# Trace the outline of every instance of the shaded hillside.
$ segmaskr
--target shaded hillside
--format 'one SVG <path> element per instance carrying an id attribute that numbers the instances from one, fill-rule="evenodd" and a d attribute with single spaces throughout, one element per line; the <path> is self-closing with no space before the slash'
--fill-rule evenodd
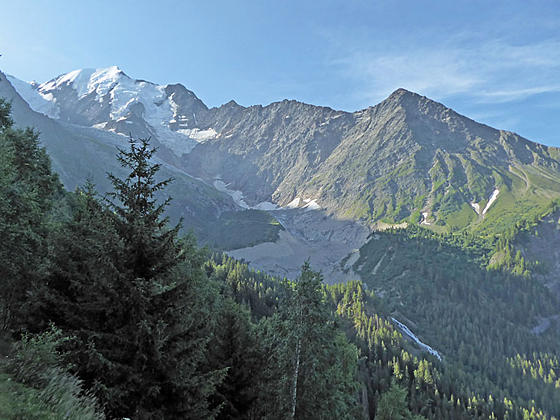
<path id="1" fill-rule="evenodd" d="M 78 186 L 83 186 L 88 179 L 95 183 L 100 192 L 104 193 L 110 190 L 110 184 L 105 176 L 109 172 L 121 174 L 122 170 L 114 158 L 117 148 L 125 146 L 127 138 L 114 132 L 100 130 L 90 127 L 77 125 L 68 111 L 64 120 L 55 120 L 32 110 L 11 85 L 5 75 L 0 72 L 0 97 L 8 99 L 12 103 L 13 117 L 17 126 L 22 127 L 33 126 L 40 134 L 40 141 L 46 148 L 52 161 L 54 169 L 67 189 L 72 191 Z M 175 222 L 184 217 L 184 229 L 195 231 L 202 241 L 217 244 L 216 239 L 222 230 L 226 229 L 230 222 L 222 217 L 222 213 L 240 210 L 231 197 L 192 177 L 165 160 L 165 149 L 157 159 L 162 164 L 161 179 L 171 177 L 176 181 L 170 185 L 169 190 L 174 199 L 168 211 L 169 216 Z M 275 240 L 280 229 L 275 221 L 263 212 L 241 212 L 237 218 L 246 224 L 270 218 L 271 224 L 256 223 L 254 228 L 245 236 L 241 235 L 236 241 L 236 247 L 243 245 L 247 246 L 266 240 Z M 75 104 L 74 112 L 79 113 L 86 106 L 79 107 Z M 222 242 L 222 246 L 226 246 L 227 242 Z"/>

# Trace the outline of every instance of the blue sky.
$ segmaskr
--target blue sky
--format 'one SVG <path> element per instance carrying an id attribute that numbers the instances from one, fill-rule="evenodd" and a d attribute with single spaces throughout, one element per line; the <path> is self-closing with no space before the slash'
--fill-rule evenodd
<path id="1" fill-rule="evenodd" d="M 140 1 L 31 1 L 19 0 L 3 3 L 0 13 L 0 69 L 21 79 L 43 81 L 77 68 L 119 66 L 130 76 L 160 83 L 180 82 L 192 90 L 209 106 L 216 106 L 233 99 L 243 105 L 264 104 L 287 98 L 352 111 L 376 104 L 397 88 L 403 87 L 439 101 L 465 115 L 498 128 L 514 131 L 534 141 L 560 147 L 560 1 L 491 1 L 360 1 L 356 0 L 284 1 Z"/>

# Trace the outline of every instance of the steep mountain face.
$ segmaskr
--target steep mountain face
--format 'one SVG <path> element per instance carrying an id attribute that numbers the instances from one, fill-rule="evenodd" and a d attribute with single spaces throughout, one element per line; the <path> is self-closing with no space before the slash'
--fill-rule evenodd
<path id="1" fill-rule="evenodd" d="M 116 67 L 98 70 L 77 70 L 42 84 L 26 85 L 12 78 L 19 92 L 35 109 L 61 121 L 120 134 L 154 138 L 160 147 L 160 156 L 164 161 L 212 185 L 218 178 L 228 185 L 228 189 L 241 191 L 248 206 L 268 201 L 282 206 L 322 208 L 326 214 L 361 222 L 371 227 L 399 223 L 422 224 L 437 229 L 443 227 L 484 229 L 504 216 L 510 222 L 531 207 L 560 196 L 560 150 L 533 143 L 513 133 L 493 129 L 462 116 L 441 104 L 400 88 L 378 105 L 353 113 L 349 113 L 287 100 L 264 106 L 243 107 L 232 101 L 218 108 L 208 109 L 196 95 L 180 84 L 160 86 L 146 81 L 132 79 Z"/>
<path id="2" fill-rule="evenodd" d="M 58 92 L 52 91 L 44 93 L 46 100 L 37 91 L 47 92 L 45 85 L 56 85 L 52 82 L 42 85 L 28 85 L 0 72 L 0 97 L 11 100 L 13 117 L 18 127 L 33 127 L 40 132 L 40 139 L 50 155 L 54 170 L 58 173 L 65 187 L 70 190 L 84 185 L 87 179 L 93 181 L 101 195 L 112 189 L 106 176 L 107 171 L 122 176 L 123 172 L 115 158 L 118 147 L 125 147 L 127 139 L 115 130 L 104 130 L 77 124 L 78 120 L 85 124 L 97 125 L 104 112 L 98 105 L 109 100 L 88 100 L 78 97 L 74 89 L 61 82 Z M 202 241 L 215 244 L 231 221 L 231 213 L 241 210 L 230 196 L 190 176 L 164 159 L 166 153 L 160 153 L 159 161 L 162 165 L 161 176 L 175 179 L 166 192 L 174 198 L 168 212 L 173 223 L 184 217 L 185 230 L 192 229 Z M 238 223 L 253 223 L 256 227 L 250 232 L 236 240 L 237 247 L 250 245 L 263 240 L 272 240 L 276 237 L 280 228 L 273 218 L 261 212 L 241 212 L 236 217 Z M 169 96 L 182 95 L 182 89 L 175 90 L 171 87 Z M 195 109 L 199 105 L 196 100 L 191 100 L 189 109 Z M 181 101 L 182 106 L 189 106 L 189 98 Z M 74 101 L 74 110 L 65 101 Z M 31 109 L 30 105 L 41 111 L 37 112 Z M 59 116 L 58 120 L 47 116 Z M 127 77 L 119 73 L 120 78 Z M 126 106 L 134 108 L 132 103 Z M 135 127 L 141 126 L 133 123 Z"/>
<path id="3" fill-rule="evenodd" d="M 157 139 L 163 146 L 178 156 L 189 151 L 201 140 L 213 136 L 212 132 L 202 133 L 196 128 L 197 115 L 207 113 L 207 107 L 190 91 L 180 84 L 163 86 L 142 80 L 134 80 L 117 67 L 95 70 L 91 69 L 77 70 L 41 84 L 25 84 L 12 77 L 8 77 L 23 97 L 36 111 L 41 112 L 54 119 L 82 126 L 92 127 L 127 136 L 132 133 L 136 137 L 152 137 Z"/>
<path id="4" fill-rule="evenodd" d="M 500 201 L 509 204 L 523 200 L 529 206 L 560 196 L 560 175 L 559 150 L 530 142 L 513 133 L 493 129 L 462 116 L 440 104 L 400 88 L 379 105 L 351 114 L 289 101 L 258 107 L 242 108 L 232 103 L 208 112 L 203 128 L 214 128 L 218 135 L 193 149 L 191 153 L 183 157 L 187 169 L 205 179 L 221 176 L 255 202 L 269 200 L 282 205 L 303 203 L 312 199 L 328 213 L 374 225 L 379 222 L 396 223 L 402 222 L 461 227 L 481 225 Z"/>
<path id="5" fill-rule="evenodd" d="M 245 109 L 234 103 L 230 103 L 218 108 L 211 109 L 203 123 L 203 129 L 214 129 L 219 135 L 199 145 L 188 155 L 184 156 L 185 167 L 207 180 L 217 176 L 228 180 L 235 189 L 242 190 L 250 202 L 272 201 L 281 205 L 286 205 L 297 197 L 299 187 L 314 177 L 325 161 L 339 145 L 345 133 L 351 129 L 354 123 L 354 119 L 351 114 L 326 108 L 309 105 L 293 101 L 284 101 L 265 106 L 253 106 Z"/>
<path id="6" fill-rule="evenodd" d="M 287 100 L 264 106 L 243 107 L 233 101 L 211 110 L 192 92 L 180 84 L 160 85 L 132 79 L 115 66 L 106 69 L 73 71 L 42 84 L 28 83 L 9 77 L 11 83 L 30 106 L 71 135 L 122 142 L 123 136 L 150 137 L 159 150 L 158 157 L 170 171 L 188 179 L 189 193 L 172 192 L 185 208 L 174 211 L 176 216 L 206 214 L 218 219 L 222 213 L 251 207 L 266 210 L 282 208 L 282 212 L 270 213 L 280 218 L 286 231 L 277 244 L 281 249 L 271 259 L 263 248 L 238 250 L 236 256 L 262 262 L 258 266 L 282 276 L 297 272 L 302 254 L 317 255 L 317 268 L 331 267 L 334 278 L 341 279 L 342 259 L 362 246 L 370 229 L 417 224 L 436 231 L 466 230 L 490 234 L 503 232 L 533 209 L 560 197 L 560 150 L 530 142 L 513 133 L 497 130 L 464 117 L 441 104 L 401 88 L 378 105 L 353 113 L 344 112 Z M 83 160 L 78 164 L 70 159 L 62 144 L 49 150 L 64 177 L 81 179 L 79 166 L 94 172 L 99 168 Z M 224 192 L 232 196 L 237 204 L 217 204 L 210 197 L 224 197 Z M 192 211 L 196 200 L 209 204 Z M 342 229 L 337 221 L 348 221 L 351 227 Z M 211 229 L 202 229 L 198 234 L 207 234 Z M 254 237 L 251 244 L 260 242 Z"/>

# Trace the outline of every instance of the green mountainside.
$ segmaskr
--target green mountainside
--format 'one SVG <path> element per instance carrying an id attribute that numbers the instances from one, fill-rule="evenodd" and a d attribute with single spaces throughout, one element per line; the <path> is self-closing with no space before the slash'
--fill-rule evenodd
<path id="1" fill-rule="evenodd" d="M 514 274 L 507 270 L 487 268 L 490 253 L 486 245 L 476 238 L 465 235 L 441 236 L 419 228 L 379 232 L 373 234 L 370 241 L 360 249 L 360 257 L 354 265 L 364 282 L 377 296 L 381 297 L 389 313 L 412 329 L 423 341 L 440 352 L 455 385 L 474 393 L 490 394 L 502 401 L 506 398 L 527 406 L 533 402 L 551 414 L 560 412 L 560 383 L 556 379 L 558 365 L 554 364 L 543 371 L 547 359 L 556 360 L 560 357 L 560 324 L 554 325 L 560 314 L 560 298 L 525 270 L 524 275 Z M 538 366 L 543 365 L 540 376 L 513 364 L 518 359 L 529 360 Z M 549 320 L 549 324 L 543 325 L 543 320 Z"/>
<path id="2" fill-rule="evenodd" d="M 420 224 L 437 230 L 448 229 L 498 230 L 520 217 L 524 212 L 560 196 L 560 150 L 531 142 L 513 133 L 493 129 L 460 115 L 441 104 L 400 88 L 384 101 L 373 107 L 351 114 L 290 101 L 246 108 L 232 103 L 208 111 L 202 127 L 214 127 L 221 135 L 195 147 L 191 153 L 183 156 L 185 167 L 199 176 L 210 179 L 218 173 L 253 201 L 271 200 L 286 205 L 296 198 L 316 200 L 329 214 L 362 221 L 374 227 L 378 222 Z M 485 213 L 485 208 L 495 190 L 499 191 L 495 200 Z"/>

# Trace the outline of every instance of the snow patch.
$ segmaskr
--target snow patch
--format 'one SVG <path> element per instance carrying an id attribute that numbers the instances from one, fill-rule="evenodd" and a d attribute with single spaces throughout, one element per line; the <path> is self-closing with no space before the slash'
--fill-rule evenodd
<path id="1" fill-rule="evenodd" d="M 493 192 L 487 204 L 482 212 L 482 215 L 486 214 L 490 207 L 496 200 L 498 196 L 500 191 L 496 188 Z"/>
<path id="2" fill-rule="evenodd" d="M 267 211 L 272 211 L 288 209 L 304 209 L 306 211 L 322 209 L 315 199 L 305 199 L 303 200 L 297 197 L 285 207 L 279 206 L 271 202 L 265 201 L 259 203 L 254 206 L 251 206 L 246 203 L 243 192 L 238 190 L 229 189 L 230 184 L 226 184 L 219 176 L 214 180 L 213 185 L 218 191 L 223 192 L 231 196 L 236 204 L 245 209 L 253 209 Z"/>
<path id="3" fill-rule="evenodd" d="M 480 211 L 480 205 L 477 203 L 473 201 L 471 202 L 470 203 L 471 207 L 473 208 L 475 212 L 479 215 L 481 214 Z"/>
<path id="4" fill-rule="evenodd" d="M 413 334 L 411 330 L 405 325 L 394 318 L 392 316 L 391 319 L 399 328 L 399 329 L 414 341 L 422 348 L 438 358 L 438 360 L 442 360 L 441 354 L 429 346 L 420 341 L 417 336 Z"/>
<path id="5" fill-rule="evenodd" d="M 236 204 L 245 209 L 254 209 L 258 210 L 269 211 L 282 210 L 282 207 L 270 202 L 266 201 L 259 203 L 255 206 L 251 206 L 246 203 L 244 199 L 244 195 L 242 191 L 229 189 L 228 186 L 230 185 L 223 182 L 220 178 L 216 178 L 213 183 L 214 186 L 218 191 L 223 192 L 231 196 Z"/>
<path id="6" fill-rule="evenodd" d="M 39 92 L 34 84 L 20 80 L 12 76 L 7 75 L 8 80 L 17 92 L 27 103 L 31 108 L 33 110 L 53 118 L 59 118 L 59 113 L 56 104 L 53 98 L 52 94 L 43 94 Z"/>
<path id="7" fill-rule="evenodd" d="M 376 274 L 382 263 L 387 254 L 388 253 L 384 253 L 382 257 L 380 259 L 376 264 L 372 271 L 371 275 L 376 275 Z M 379 239 L 378 237 L 377 239 Z"/>
<path id="8" fill-rule="evenodd" d="M 489 199 L 485 207 L 481 213 L 480 206 L 478 203 L 474 202 L 474 200 L 469 203 L 473 209 L 478 215 L 482 215 L 483 216 L 486 214 L 490 207 L 496 200 L 500 192 L 496 187 Z"/>
<path id="9" fill-rule="evenodd" d="M 289 203 L 288 203 L 286 207 L 289 208 L 298 208 L 300 205 L 301 199 L 298 197 L 296 197 L 296 198 Z"/>
<path id="10" fill-rule="evenodd" d="M 223 192 L 231 196 L 235 203 L 241 207 L 245 209 L 250 209 L 250 207 L 244 200 L 244 196 L 242 192 L 237 190 L 232 190 L 226 187 L 230 184 L 226 184 L 220 179 L 215 179 L 213 185 L 218 191 Z"/>
<path id="11" fill-rule="evenodd" d="M 212 128 L 207 129 L 205 130 L 201 130 L 197 128 L 192 129 L 181 129 L 177 130 L 177 132 L 186 136 L 198 142 L 198 143 L 202 143 L 209 140 L 217 137 L 217 132 Z"/>
<path id="12" fill-rule="evenodd" d="M 298 197 L 296 197 L 296 198 L 286 205 L 286 208 L 294 209 L 295 208 L 299 208 L 306 209 L 306 211 L 313 210 L 320 210 L 321 206 L 318 204 L 316 199 L 312 199 L 308 198 L 306 199 L 302 199 Z"/>
<path id="13" fill-rule="evenodd" d="M 306 211 L 315 210 L 320 210 L 321 208 L 321 207 L 317 202 L 317 201 L 313 199 L 314 200 L 306 199 L 308 200 L 303 200 L 307 202 L 308 203 L 303 206 L 304 209 L 305 207 Z"/>

